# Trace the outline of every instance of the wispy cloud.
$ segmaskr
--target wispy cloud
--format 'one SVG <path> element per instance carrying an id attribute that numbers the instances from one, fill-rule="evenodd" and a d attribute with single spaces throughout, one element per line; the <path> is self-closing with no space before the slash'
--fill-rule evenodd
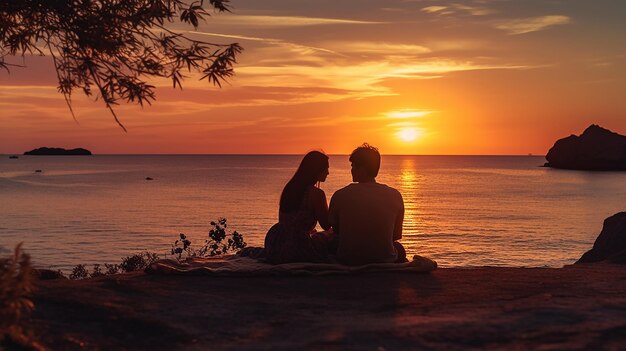
<path id="1" fill-rule="evenodd" d="M 292 27 L 307 26 L 330 25 L 353 25 L 376 24 L 381 24 L 385 22 L 364 21 L 348 19 L 327 18 L 323 18 L 299 16 L 274 16 L 252 15 L 220 15 L 211 19 L 211 24 L 253 27 Z"/>
<path id="2" fill-rule="evenodd" d="M 433 51 L 429 48 L 424 46 L 413 44 L 391 43 L 367 41 L 335 41 L 324 43 L 324 46 L 332 48 L 335 52 L 347 53 L 364 54 L 400 55 L 416 55 L 430 53 Z"/>
<path id="3" fill-rule="evenodd" d="M 550 15 L 548 16 L 544 16 L 527 18 L 496 22 L 495 27 L 508 32 L 513 35 L 523 34 L 533 32 L 540 31 L 552 26 L 569 24 L 572 21 L 570 17 L 561 15 Z"/>
<path id="4" fill-rule="evenodd" d="M 404 119 L 421 118 L 433 113 L 433 111 L 417 110 L 407 109 L 404 109 L 400 110 L 396 110 L 385 113 L 385 117 L 386 116 L 393 119 Z"/>
<path id="5" fill-rule="evenodd" d="M 422 8 L 422 11 L 424 12 L 431 13 L 445 12 L 448 8 L 447 6 L 438 6 L 432 5 L 434 6 L 430 6 Z"/>
<path id="6" fill-rule="evenodd" d="M 455 3 L 455 4 L 446 5 L 446 6 L 439 5 L 435 5 L 429 6 L 422 8 L 422 11 L 430 14 L 445 15 L 461 15 L 480 16 L 484 16 L 494 14 L 498 11 L 482 6 L 477 6 L 467 5 Z"/>
<path id="7" fill-rule="evenodd" d="M 373 61 L 357 63 L 353 62 L 346 62 L 340 65 L 336 64 L 331 64 L 319 67 L 290 65 L 281 67 L 252 65 L 238 68 L 238 74 L 247 82 L 252 82 L 256 85 L 265 86 L 291 86 L 304 87 L 308 86 L 329 87 L 340 89 L 359 90 L 374 96 L 393 95 L 395 94 L 379 83 L 391 78 L 426 79 L 437 78 L 453 72 L 501 69 L 519 69 L 528 68 L 528 66 L 518 65 L 504 65 L 482 64 L 441 59 L 421 60 L 420 61 L 403 59 L 395 61 Z"/>
<path id="8" fill-rule="evenodd" d="M 201 35 L 219 37 L 235 39 L 250 41 L 262 42 L 274 45 L 288 46 L 289 47 L 300 50 L 302 54 L 306 54 L 312 51 L 325 52 L 325 53 L 338 54 L 337 52 L 328 49 L 317 47 L 304 45 L 291 42 L 280 39 L 246 36 L 242 35 L 226 34 L 206 32 L 194 31 L 190 31 L 189 33 Z"/>

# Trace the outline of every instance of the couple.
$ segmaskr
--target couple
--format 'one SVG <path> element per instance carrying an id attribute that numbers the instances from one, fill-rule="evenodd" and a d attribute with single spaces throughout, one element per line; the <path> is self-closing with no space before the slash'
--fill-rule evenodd
<path id="1" fill-rule="evenodd" d="M 337 191 L 333 196 L 328 207 L 325 192 L 319 188 L 319 183 L 325 181 L 329 173 L 328 156 L 318 151 L 309 152 L 303 159 L 292 179 L 285 186 L 280 199 L 279 222 L 270 228 L 266 236 L 264 254 L 267 261 L 276 264 L 292 262 L 327 262 L 336 261 L 343 264 L 356 265 L 375 263 L 406 262 L 406 253 L 403 247 L 398 241 L 402 236 L 402 228 L 404 209 L 402 196 L 397 190 L 376 182 L 381 157 L 377 149 L 366 143 L 352 151 L 350 158 L 353 183 Z M 324 231 L 316 232 L 314 228 L 318 222 Z"/>

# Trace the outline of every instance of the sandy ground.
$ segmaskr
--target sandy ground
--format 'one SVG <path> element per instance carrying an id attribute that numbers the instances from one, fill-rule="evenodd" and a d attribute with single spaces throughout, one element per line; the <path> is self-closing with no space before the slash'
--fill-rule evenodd
<path id="1" fill-rule="evenodd" d="M 350 276 L 305 277 L 235 277 L 159 276 L 134 273 L 81 281 L 41 281 L 35 297 L 37 309 L 32 316 L 31 327 L 44 345 L 55 350 L 384 350 L 416 350 L 423 349 L 456 350 L 486 349 L 495 350 L 626 350 L 626 266 L 584 265 L 559 269 L 515 268 L 439 269 L 431 274 L 373 273 Z"/>

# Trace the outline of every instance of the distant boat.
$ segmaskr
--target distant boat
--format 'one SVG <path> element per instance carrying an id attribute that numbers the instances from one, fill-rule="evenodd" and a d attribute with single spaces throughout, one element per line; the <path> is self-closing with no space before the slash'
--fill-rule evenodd
<path id="1" fill-rule="evenodd" d="M 9 159 L 18 159 L 19 157 L 15 155 L 11 155 L 13 156 L 9 156 Z"/>
<path id="2" fill-rule="evenodd" d="M 150 177 L 147 177 L 144 179 L 149 181 L 154 179 Z"/>
<path id="3" fill-rule="evenodd" d="M 40 173 L 43 171 L 40 169 L 35 170 L 36 173 Z"/>

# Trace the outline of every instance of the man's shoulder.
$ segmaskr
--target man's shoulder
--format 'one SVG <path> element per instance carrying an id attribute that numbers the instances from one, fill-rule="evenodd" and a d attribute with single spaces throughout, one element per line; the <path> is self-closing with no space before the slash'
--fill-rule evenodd
<path id="1" fill-rule="evenodd" d="M 385 184 L 380 183 L 376 183 L 378 184 L 380 188 L 378 188 L 388 194 L 388 196 L 393 197 L 398 197 L 401 199 L 402 199 L 402 195 L 401 195 L 400 191 L 392 187 Z"/>
<path id="2" fill-rule="evenodd" d="M 347 196 L 354 193 L 371 193 L 369 192 L 378 193 L 383 192 L 389 194 L 389 196 L 397 196 L 402 197 L 400 192 L 396 189 L 385 184 L 379 183 L 352 183 L 338 190 L 334 193 L 333 197 L 337 196 L 339 197 L 343 196 Z"/>
<path id="3" fill-rule="evenodd" d="M 354 183 L 352 183 L 348 185 L 335 191 L 332 196 L 332 198 L 339 198 L 346 195 L 348 193 L 352 191 Z"/>
<path id="4" fill-rule="evenodd" d="M 386 184 L 377 182 L 375 183 L 368 183 L 368 187 L 374 191 L 379 191 L 397 194 L 401 193 L 396 189 Z"/>
<path id="5" fill-rule="evenodd" d="M 392 187 L 385 184 L 380 184 L 383 186 L 390 192 L 401 196 L 401 195 L 400 191 L 395 188 Z"/>

